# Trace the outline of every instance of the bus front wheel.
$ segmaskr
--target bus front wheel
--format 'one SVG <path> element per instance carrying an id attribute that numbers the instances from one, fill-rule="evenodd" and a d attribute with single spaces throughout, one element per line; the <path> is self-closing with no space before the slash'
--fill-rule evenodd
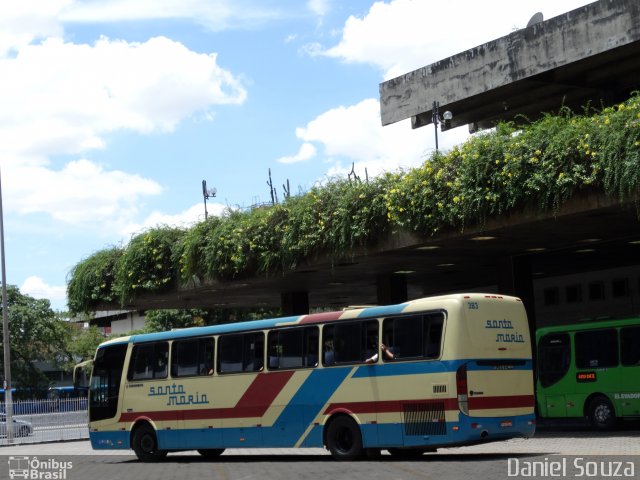
<path id="1" fill-rule="evenodd" d="M 607 397 L 601 395 L 594 398 L 589 402 L 588 413 L 589 420 L 592 426 L 597 429 L 602 430 L 610 428 L 614 426 L 616 422 L 615 412 L 613 406 Z"/>
<path id="2" fill-rule="evenodd" d="M 328 426 L 326 441 L 328 449 L 335 460 L 353 460 L 361 457 L 363 453 L 362 440 L 360 430 L 356 422 L 348 416 L 338 416 Z"/>
<path id="3" fill-rule="evenodd" d="M 157 439 L 154 429 L 148 424 L 143 424 L 134 431 L 133 438 L 133 449 L 138 459 L 143 462 L 156 462 L 164 458 L 167 454 L 167 452 L 157 448 Z"/>

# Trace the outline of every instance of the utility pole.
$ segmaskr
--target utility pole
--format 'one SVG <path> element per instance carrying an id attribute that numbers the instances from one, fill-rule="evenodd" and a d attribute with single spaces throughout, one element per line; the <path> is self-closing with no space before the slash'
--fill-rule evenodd
<path id="1" fill-rule="evenodd" d="M 2 309 L 3 331 L 4 369 L 5 410 L 6 416 L 6 434 L 8 443 L 12 443 L 14 438 L 13 417 L 12 387 L 11 382 L 10 353 L 10 338 L 8 320 L 8 307 L 6 279 L 4 233 L 2 198 L 1 174 L 0 175 L 0 255 L 2 286 Z"/>
<path id="2" fill-rule="evenodd" d="M 208 217 L 207 204 L 207 199 L 215 197 L 217 193 L 217 189 L 215 187 L 208 189 L 207 186 L 206 180 L 202 179 L 202 188 L 204 203 L 205 215 L 205 219 L 206 221 Z"/>

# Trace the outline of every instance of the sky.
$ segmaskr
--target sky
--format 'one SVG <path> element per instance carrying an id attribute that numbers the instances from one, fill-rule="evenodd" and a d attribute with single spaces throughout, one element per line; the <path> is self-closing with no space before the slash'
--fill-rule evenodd
<path id="1" fill-rule="evenodd" d="M 523 28 L 535 12 L 542 12 L 546 20 L 591 2 L 576 0 L 452 0 L 447 2 L 417 0 L 5 0 L 0 3 L 0 161 L 7 283 L 18 286 L 24 294 L 49 299 L 54 310 L 66 311 L 66 284 L 71 268 L 100 249 L 126 245 L 132 236 L 158 225 L 188 226 L 204 219 L 202 179 L 218 193 L 207 201 L 209 215 L 222 215 L 228 208 L 244 208 L 270 201 L 269 170 L 279 199 L 288 180 L 292 196 L 354 170 L 360 177 L 419 166 L 435 148 L 433 128 L 411 129 L 409 119 L 383 128 L 380 121 L 379 83 Z M 465 126 L 439 134 L 440 149 L 450 148 L 469 137 Z"/>

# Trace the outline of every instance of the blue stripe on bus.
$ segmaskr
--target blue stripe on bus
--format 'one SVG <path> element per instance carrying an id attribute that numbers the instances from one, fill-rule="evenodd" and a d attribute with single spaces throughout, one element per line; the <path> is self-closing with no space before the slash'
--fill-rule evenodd
<path id="1" fill-rule="evenodd" d="M 360 378 L 409 375 L 418 374 L 439 373 L 454 372 L 462 365 L 466 363 L 468 371 L 503 370 L 522 370 L 527 371 L 532 370 L 532 361 L 525 359 L 484 359 L 480 360 L 464 359 L 462 360 L 406 362 L 388 362 L 383 365 L 377 364 L 359 366 L 352 378 Z M 478 361 L 485 363 L 484 365 L 478 365 Z M 490 362 L 496 362 L 495 365 Z"/>
<path id="2" fill-rule="evenodd" d="M 290 400 L 284 410 L 276 420 L 274 425 L 278 430 L 283 429 L 284 433 L 282 437 L 283 445 L 294 445 L 317 416 L 330 398 L 352 370 L 352 366 L 344 368 L 334 368 L 317 370 L 313 371 Z"/>
<path id="3" fill-rule="evenodd" d="M 179 330 L 135 335 L 131 337 L 130 341 L 136 343 L 154 341 L 160 341 L 185 338 L 201 336 L 240 332 L 252 330 L 260 330 L 273 328 L 280 324 L 294 322 L 300 319 L 300 315 L 282 318 L 259 320 L 201 327 L 195 327 Z"/>

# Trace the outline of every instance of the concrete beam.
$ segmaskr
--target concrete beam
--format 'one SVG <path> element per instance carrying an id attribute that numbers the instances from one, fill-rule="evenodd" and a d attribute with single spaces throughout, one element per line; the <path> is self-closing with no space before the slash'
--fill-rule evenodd
<path id="1" fill-rule="evenodd" d="M 590 99 L 602 99 L 615 101 L 640 85 L 640 3 L 636 0 L 601 0 L 518 31 L 380 84 L 381 122 L 385 126 L 411 117 L 413 129 L 431 123 L 433 101 L 440 102 L 440 113 L 449 110 L 454 113 L 452 127 L 474 123 L 484 123 L 513 118 L 519 113 L 532 115 L 565 105 L 578 106 Z"/>

